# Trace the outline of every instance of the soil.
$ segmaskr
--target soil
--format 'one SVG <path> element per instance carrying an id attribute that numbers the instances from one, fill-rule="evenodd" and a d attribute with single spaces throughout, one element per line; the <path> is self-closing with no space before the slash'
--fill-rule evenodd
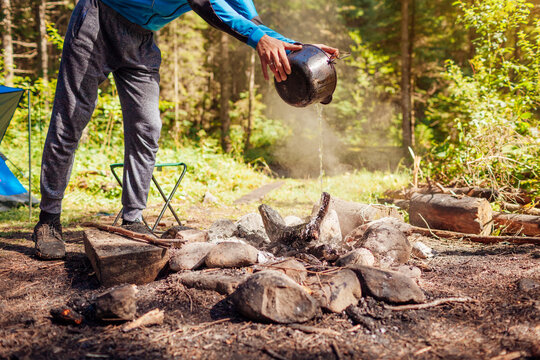
<path id="1" fill-rule="evenodd" d="M 524 289 L 517 283 L 524 278 L 540 281 L 540 247 L 532 245 L 486 245 L 423 237 L 422 241 L 436 250 L 436 256 L 429 260 L 411 260 L 423 270 L 419 284 L 430 300 L 447 297 L 466 296 L 474 300 L 466 303 L 448 303 L 421 310 L 392 311 L 384 308 L 383 304 L 368 297 L 361 300 L 358 310 L 370 320 L 356 326 L 345 313 L 335 314 L 324 313 L 304 325 L 316 328 L 309 333 L 286 325 L 253 323 L 238 315 L 226 296 L 213 292 L 185 288 L 166 273 L 153 283 L 138 286 L 138 315 L 158 307 L 166 312 L 163 325 L 147 327 L 124 333 L 121 324 L 102 324 L 89 319 L 79 326 L 58 324 L 51 319 L 50 310 L 61 305 L 85 303 L 103 292 L 84 253 L 82 229 L 74 223 L 63 229 L 67 245 L 66 261 L 40 261 L 34 257 L 30 231 L 21 229 L 0 232 L 0 358 L 27 359 L 105 359 L 109 358 L 258 359 L 505 359 L 540 358 L 540 288 Z M 198 220 L 195 212 L 190 225 L 208 226 L 208 213 Z"/>

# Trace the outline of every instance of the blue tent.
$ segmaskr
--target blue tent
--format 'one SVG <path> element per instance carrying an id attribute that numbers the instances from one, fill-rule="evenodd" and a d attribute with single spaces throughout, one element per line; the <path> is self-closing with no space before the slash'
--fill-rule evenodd
<path id="1" fill-rule="evenodd" d="M 25 203 L 30 204 L 38 202 L 32 200 L 31 194 L 24 188 L 20 182 L 11 171 L 6 164 L 6 158 L 0 152 L 0 211 Z M 1 143 L 11 120 L 24 93 L 24 89 L 13 88 L 4 86 L 0 86 L 0 143 Z M 30 140 L 30 132 L 29 134 L 29 142 Z"/>

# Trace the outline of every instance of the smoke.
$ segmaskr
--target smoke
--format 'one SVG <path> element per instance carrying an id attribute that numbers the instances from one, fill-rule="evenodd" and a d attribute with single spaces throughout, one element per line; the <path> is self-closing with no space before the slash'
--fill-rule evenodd
<path id="1" fill-rule="evenodd" d="M 274 151 L 275 162 L 282 172 L 288 176 L 299 178 L 306 177 L 318 177 L 320 173 L 320 154 L 322 153 L 323 160 L 323 170 L 326 175 L 333 175 L 352 168 L 343 164 L 341 160 L 343 145 L 337 135 L 326 122 L 324 106 L 322 112 L 322 132 L 318 113 L 314 104 L 304 108 L 296 108 L 284 103 L 275 92 L 267 98 L 267 105 L 270 109 L 272 117 L 281 119 L 291 130 L 290 136 L 280 142 Z M 321 141 L 322 134 L 322 152 L 320 152 Z"/>

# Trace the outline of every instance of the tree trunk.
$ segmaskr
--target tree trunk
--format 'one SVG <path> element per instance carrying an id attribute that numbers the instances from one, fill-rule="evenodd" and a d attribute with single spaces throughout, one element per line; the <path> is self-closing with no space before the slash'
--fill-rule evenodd
<path id="1" fill-rule="evenodd" d="M 407 149 L 412 146 L 411 106 L 411 61 L 410 28 L 410 13 L 409 8 L 411 0 L 401 0 L 401 13 L 402 17 L 401 22 L 401 70 L 402 74 L 401 79 L 401 99 L 402 121 L 402 128 L 403 146 L 405 154 L 408 152 Z"/>
<path id="2" fill-rule="evenodd" d="M 179 49 L 178 44 L 178 21 L 174 21 L 171 25 L 173 33 L 173 51 L 174 73 L 174 94 L 173 98 L 174 104 L 174 116 L 173 135 L 172 137 L 177 148 L 179 145 L 179 134 L 180 130 L 179 121 L 179 64 L 178 53 Z"/>
<path id="3" fill-rule="evenodd" d="M 253 51 L 251 52 L 250 61 L 249 80 L 248 89 L 249 97 L 248 112 L 245 143 L 244 152 L 248 151 L 251 145 L 250 140 L 252 128 L 254 113 L 255 91 L 255 52 Z"/>
<path id="4" fill-rule="evenodd" d="M 4 57 L 5 83 L 8 87 L 13 85 L 14 68 L 13 55 L 12 32 L 12 17 L 10 0 L 0 0 L 1 2 L 2 15 L 3 19 L 2 24 L 2 41 L 4 53 Z"/>
<path id="5" fill-rule="evenodd" d="M 231 143 L 229 131 L 230 130 L 229 101 L 231 97 L 231 85 L 230 66 L 229 51 L 228 47 L 229 43 L 229 36 L 225 33 L 221 33 L 221 66 L 219 74 L 220 90 L 220 108 L 219 115 L 221 126 L 221 143 L 223 151 L 227 153 L 231 152 Z"/>
<path id="6" fill-rule="evenodd" d="M 49 65 L 48 60 L 48 48 L 46 28 L 46 0 L 41 0 L 38 5 L 38 11 L 39 45 L 40 67 L 43 85 L 44 108 L 46 116 L 49 112 L 49 96 L 48 85 L 49 81 L 48 74 L 48 69 Z"/>
<path id="7" fill-rule="evenodd" d="M 416 4 L 416 0 L 411 0 L 410 18 L 409 41 L 409 45 L 408 49 L 409 59 L 410 95 L 410 114 L 411 144 L 411 148 L 415 149 L 415 115 L 414 98 L 415 80 L 413 72 L 414 67 L 413 66 L 414 44 L 415 38 L 415 20 Z"/>

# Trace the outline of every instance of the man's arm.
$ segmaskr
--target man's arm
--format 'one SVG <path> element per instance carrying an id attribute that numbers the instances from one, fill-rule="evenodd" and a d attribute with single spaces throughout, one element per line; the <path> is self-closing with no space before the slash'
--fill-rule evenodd
<path id="1" fill-rule="evenodd" d="M 291 68 L 286 53 L 289 50 L 301 50 L 301 45 L 285 37 L 271 29 L 263 25 L 261 20 L 258 15 L 252 0 L 187 0 L 193 10 L 207 22 L 211 25 L 221 30 L 226 32 L 241 41 L 256 49 L 260 58 L 263 74 L 266 80 L 268 80 L 267 66 L 272 71 L 278 82 L 286 80 L 286 75 L 291 73 Z M 326 46 L 322 49 L 332 54 L 337 53 L 337 49 Z"/>

